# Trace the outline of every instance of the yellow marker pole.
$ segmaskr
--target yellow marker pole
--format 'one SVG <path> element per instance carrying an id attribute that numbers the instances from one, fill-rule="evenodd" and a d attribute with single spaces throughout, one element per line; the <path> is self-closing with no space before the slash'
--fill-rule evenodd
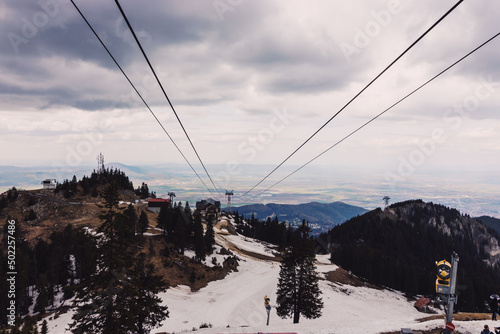
<path id="1" fill-rule="evenodd" d="M 270 303 L 270 300 L 267 295 L 264 298 L 264 304 L 266 309 L 267 315 L 267 321 L 266 325 L 269 326 L 270 314 L 271 307 L 269 303 Z"/>

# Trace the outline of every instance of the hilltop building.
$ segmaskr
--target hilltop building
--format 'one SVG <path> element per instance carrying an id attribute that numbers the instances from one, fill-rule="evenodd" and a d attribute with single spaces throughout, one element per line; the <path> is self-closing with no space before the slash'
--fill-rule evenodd
<path id="1" fill-rule="evenodd" d="M 214 218 L 212 219 L 218 220 L 220 216 L 220 201 L 216 201 L 210 198 L 209 199 L 196 202 L 196 210 L 200 213 L 202 220 L 207 221 L 207 219 Z"/>
<path id="2" fill-rule="evenodd" d="M 55 179 L 46 179 L 41 182 L 42 186 L 43 184 L 43 189 L 46 190 L 51 190 L 56 189 L 57 183 Z"/>
<path id="3" fill-rule="evenodd" d="M 148 201 L 148 205 L 147 209 L 152 212 L 159 212 L 162 207 L 170 207 L 171 205 L 170 199 L 156 198 L 149 198 Z"/>

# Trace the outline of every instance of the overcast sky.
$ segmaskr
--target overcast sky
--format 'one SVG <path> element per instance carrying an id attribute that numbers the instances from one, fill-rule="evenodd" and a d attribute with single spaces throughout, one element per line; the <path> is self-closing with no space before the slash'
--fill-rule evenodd
<path id="1" fill-rule="evenodd" d="M 224 165 L 228 171 L 241 164 L 278 164 L 300 145 L 450 8 L 457 1 L 414 0 L 287 1 L 221 0 L 143 1 L 121 0 L 121 4 L 135 30 L 180 118 L 204 163 Z M 0 135 L 1 165 L 95 165 L 97 155 L 102 151 L 107 160 L 130 164 L 185 162 L 70 2 L 66 0 L 5 0 L 0 3 Z M 445 74 L 315 161 L 319 165 L 382 169 L 391 177 L 403 176 L 411 170 L 500 170 L 500 36 Z M 500 2 L 496 0 L 466 0 L 294 156 L 286 164 L 302 165 L 500 31 Z M 75 1 L 191 163 L 196 165 L 197 159 L 113 0 Z"/>

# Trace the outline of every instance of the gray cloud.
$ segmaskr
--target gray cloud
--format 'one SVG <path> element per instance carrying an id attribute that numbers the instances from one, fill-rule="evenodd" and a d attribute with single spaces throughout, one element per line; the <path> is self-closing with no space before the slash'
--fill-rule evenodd
<path id="1" fill-rule="evenodd" d="M 210 138 L 212 144 L 234 151 L 238 141 L 224 141 L 214 134 L 234 124 L 253 129 L 268 129 L 273 110 L 287 108 L 302 120 L 290 123 L 282 133 L 274 133 L 268 147 L 290 152 L 289 142 L 283 139 L 288 131 L 310 133 L 353 96 L 451 6 L 449 2 L 411 1 L 402 3 L 400 14 L 392 16 L 389 24 L 382 26 L 373 14 L 387 9 L 390 2 L 385 0 L 336 3 L 325 1 L 259 1 L 223 2 L 229 6 L 223 11 L 211 0 L 189 1 L 146 1 L 121 0 L 121 3 L 181 117 L 189 117 L 189 129 L 197 129 L 193 137 Z M 81 112 L 77 117 L 99 117 L 99 112 L 125 108 L 144 109 L 142 104 L 92 33 L 69 2 L 61 0 L 6 0 L 0 6 L 0 95 L 3 111 L 38 112 L 42 115 L 56 111 L 65 114 L 76 108 Z M 500 4 L 493 0 L 465 2 L 416 47 L 341 115 L 345 123 L 332 122 L 326 130 L 336 133 L 338 124 L 355 125 L 382 110 L 499 30 L 498 15 Z M 473 95 L 479 78 L 492 77 L 495 83 L 500 80 L 500 50 L 496 41 L 385 116 L 388 130 L 379 132 L 380 142 L 397 142 L 408 124 L 435 123 L 438 127 L 447 109 Z M 113 1 L 80 1 L 78 5 L 153 108 L 170 113 L 166 102 Z M 498 120 L 499 92 L 495 91 L 466 117 L 475 121 Z M 381 28 L 348 60 L 339 45 L 345 42 L 355 46 L 356 35 L 368 25 L 379 24 Z M 267 162 L 277 157 L 274 151 L 262 149 L 256 153 L 256 161 Z M 246 134 L 244 130 L 231 128 L 243 141 Z M 56 143 L 59 138 L 49 131 L 42 133 Z M 210 158 L 219 163 L 225 156 L 210 153 Z M 360 141 L 373 134 L 368 131 L 358 133 Z M 391 124 L 402 128 L 397 134 L 390 133 Z M 369 151 L 365 158 L 380 159 Z M 475 146 L 482 143 L 478 135 L 474 139 Z M 486 128 L 486 123 L 479 123 L 476 128 Z M 209 121 L 218 126 L 205 126 Z M 125 126 L 123 132 L 133 132 Z M 478 129 L 467 129 L 469 134 Z"/>

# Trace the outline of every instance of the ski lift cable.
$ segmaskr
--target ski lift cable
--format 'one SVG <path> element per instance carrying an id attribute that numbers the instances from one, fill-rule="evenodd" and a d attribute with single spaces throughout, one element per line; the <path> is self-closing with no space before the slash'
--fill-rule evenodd
<path id="1" fill-rule="evenodd" d="M 471 55 L 490 42 L 499 36 L 500 32 L 499 32 L 465 55 L 424 83 L 412 91 L 383 111 L 375 116 L 365 123 L 325 150 L 289 174 L 268 188 L 262 191 L 255 196 L 256 197 L 271 189 L 294 174 L 314 161 L 341 143 L 372 122 L 400 103 L 415 93 L 428 84 Z"/>
<path id="2" fill-rule="evenodd" d="M 149 111 L 154 118 L 160 126 L 165 134 L 167 135 L 173 144 L 198 178 L 209 192 L 213 194 L 209 187 L 208 187 L 200 176 L 191 164 L 165 128 L 161 122 L 137 89 L 123 69 L 109 50 L 85 16 L 73 0 L 70 0 L 73 5 L 78 12 L 94 34 L 106 51 L 111 58 L 137 94 Z"/>
<path id="3" fill-rule="evenodd" d="M 155 77 L 163 93 L 179 123 L 183 131 L 196 155 L 204 170 L 206 174 L 210 180 L 214 188 L 220 196 L 222 196 L 205 166 L 194 145 L 185 128 L 168 96 L 151 63 L 139 40 L 136 35 L 134 30 L 127 17 L 118 0 L 114 0 L 121 13 L 131 32 L 143 55 Z"/>
<path id="4" fill-rule="evenodd" d="M 317 134 L 338 115 L 381 76 L 401 58 L 443 20 L 456 8 L 464 1 L 460 0 L 442 16 L 405 50 L 383 70 L 362 89 L 352 98 L 326 122 L 305 141 L 296 149 L 284 160 L 268 174 L 261 180 L 243 195 L 244 196 L 249 193 L 263 182 L 304 146 Z"/>

